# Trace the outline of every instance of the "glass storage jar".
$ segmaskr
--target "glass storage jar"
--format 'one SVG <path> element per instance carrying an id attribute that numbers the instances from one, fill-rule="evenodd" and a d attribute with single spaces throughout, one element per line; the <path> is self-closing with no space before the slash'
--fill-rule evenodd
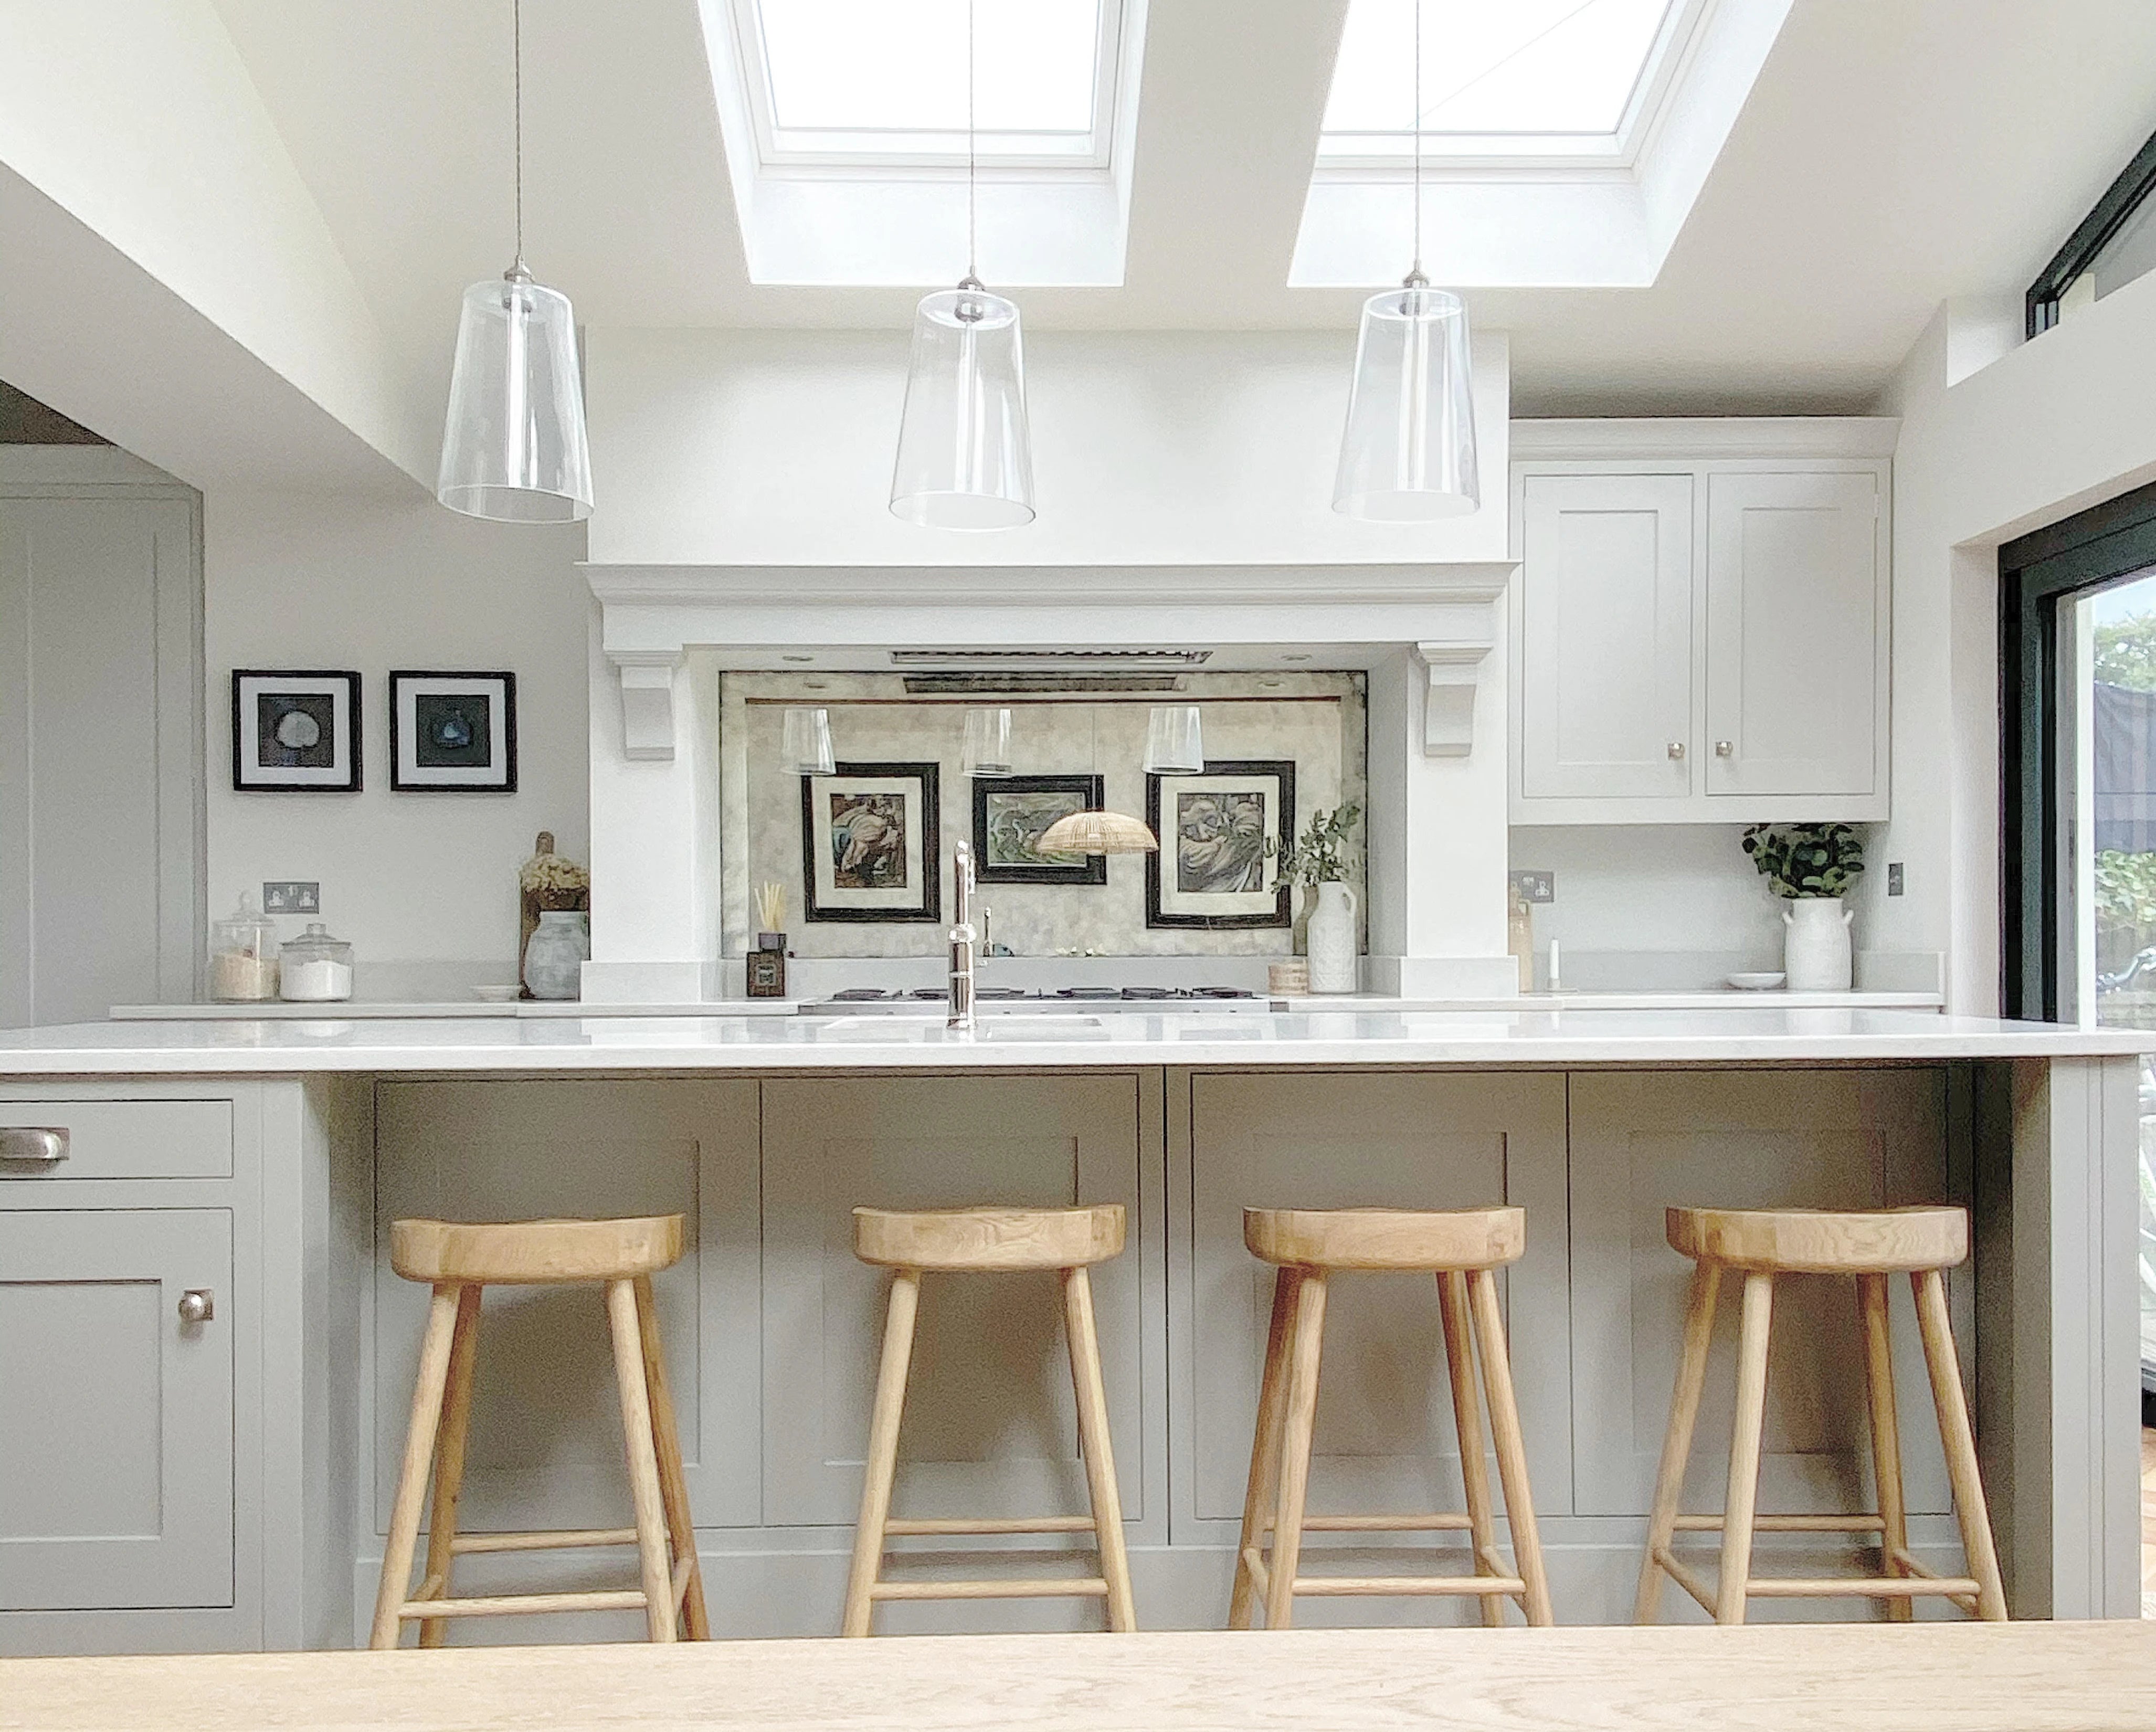
<path id="1" fill-rule="evenodd" d="M 286 1001 L 305 1002 L 344 1001 L 351 999 L 353 982 L 352 945 L 331 936 L 321 923 L 314 923 L 298 938 L 284 944 L 280 959 L 280 994 Z"/>
<path id="2" fill-rule="evenodd" d="M 208 988 L 212 1000 L 220 1003 L 257 1003 L 272 1000 L 278 997 L 280 980 L 276 929 L 273 921 L 256 909 L 252 894 L 243 894 L 234 914 L 212 923 L 208 963 Z"/>

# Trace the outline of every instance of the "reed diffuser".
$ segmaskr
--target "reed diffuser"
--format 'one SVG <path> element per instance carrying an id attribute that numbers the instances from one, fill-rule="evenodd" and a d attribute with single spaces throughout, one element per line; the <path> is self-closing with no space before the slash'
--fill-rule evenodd
<path id="1" fill-rule="evenodd" d="M 787 898 L 784 884 L 775 881 L 767 881 L 756 887 L 755 899 L 760 925 L 756 948 L 762 950 L 783 952 L 785 948 L 784 925 Z"/>

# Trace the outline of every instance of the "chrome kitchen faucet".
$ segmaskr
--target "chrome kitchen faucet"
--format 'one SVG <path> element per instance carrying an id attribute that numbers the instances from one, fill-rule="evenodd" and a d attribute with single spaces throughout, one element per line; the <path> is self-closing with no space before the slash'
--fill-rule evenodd
<path id="1" fill-rule="evenodd" d="M 977 933 L 971 921 L 973 894 L 975 886 L 974 861 L 970 842 L 963 837 L 955 843 L 952 859 L 954 886 L 954 923 L 949 931 L 950 958 L 947 1029 L 973 1032 L 976 1027 L 974 981 Z"/>

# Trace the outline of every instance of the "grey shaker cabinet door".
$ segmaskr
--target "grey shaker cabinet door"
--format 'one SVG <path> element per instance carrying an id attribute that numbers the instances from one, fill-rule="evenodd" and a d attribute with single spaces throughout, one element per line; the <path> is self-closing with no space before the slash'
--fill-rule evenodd
<path id="1" fill-rule="evenodd" d="M 223 1306 L 231 1290 L 232 1215 L 223 1209 L 0 1211 L 0 1611 L 228 1606 L 234 1602 L 234 1369 L 229 1319 L 220 1312 L 204 1323 L 183 1321 L 181 1300 L 189 1289 L 210 1289 Z"/>

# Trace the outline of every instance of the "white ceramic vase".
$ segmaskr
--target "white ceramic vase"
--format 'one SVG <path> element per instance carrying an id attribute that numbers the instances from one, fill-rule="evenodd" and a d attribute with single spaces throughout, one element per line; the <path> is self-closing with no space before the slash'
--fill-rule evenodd
<path id="1" fill-rule="evenodd" d="M 1353 892 L 1345 883 L 1327 882 L 1315 886 L 1317 902 L 1306 923 L 1311 992 L 1314 994 L 1353 994 L 1359 986 L 1358 952 L 1356 913 L 1358 903 Z"/>
<path id="2" fill-rule="evenodd" d="M 1850 989 L 1852 983 L 1851 912 L 1840 897 L 1804 897 L 1784 902 L 1786 989 L 1792 991 L 1835 991 Z"/>
<path id="3" fill-rule="evenodd" d="M 580 997 L 581 964 L 589 958 L 589 940 L 583 912 L 542 910 L 537 925 L 526 946 L 524 960 L 524 981 L 536 1000 L 572 1000 Z"/>

